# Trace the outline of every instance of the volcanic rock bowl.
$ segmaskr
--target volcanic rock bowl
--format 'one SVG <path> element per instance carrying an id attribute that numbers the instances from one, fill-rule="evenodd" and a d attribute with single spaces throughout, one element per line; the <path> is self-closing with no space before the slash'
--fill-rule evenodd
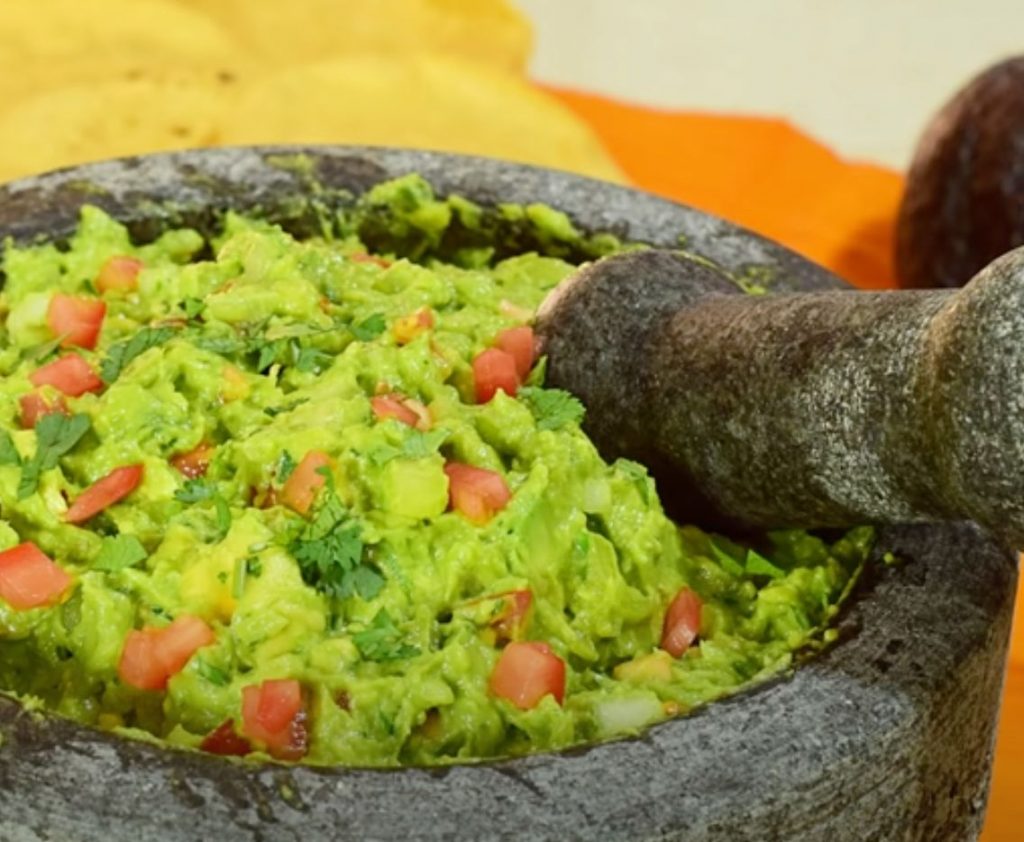
<path id="1" fill-rule="evenodd" d="M 0 695 L 0 839 L 16 842 L 104 840 L 297 840 L 583 839 L 590 840 L 825 840 L 963 840 L 976 838 L 983 820 L 1017 572 L 1015 556 L 970 524 L 895 527 L 880 532 L 879 552 L 894 552 L 902 564 L 871 567 L 841 617 L 839 643 L 786 677 L 653 728 L 640 738 L 512 760 L 432 769 L 319 769 L 239 762 L 119 738 L 27 709 Z M 288 147 L 187 152 L 93 164 L 0 187 L 0 235 L 20 241 L 67 236 L 83 203 L 101 205 L 145 240 L 170 223 L 210 228 L 217 210 L 231 207 L 285 219 L 315 191 L 321 203 L 343 201 L 382 180 L 410 172 L 424 175 L 441 194 L 457 192 L 483 204 L 544 202 L 563 210 L 582 228 L 667 247 L 684 247 L 776 292 L 841 287 L 842 282 L 787 250 L 706 214 L 638 192 L 565 174 L 483 159 L 385 149 Z"/>

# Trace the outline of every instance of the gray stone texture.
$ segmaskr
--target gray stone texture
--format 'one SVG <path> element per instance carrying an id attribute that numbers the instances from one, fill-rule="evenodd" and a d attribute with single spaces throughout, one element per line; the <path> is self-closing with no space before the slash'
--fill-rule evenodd
<path id="1" fill-rule="evenodd" d="M 537 329 L 550 358 L 548 382 L 576 393 L 590 409 L 588 430 L 602 450 L 655 465 L 660 487 L 676 508 L 710 522 L 756 527 L 848 527 L 856 524 L 975 520 L 1015 547 L 1024 547 L 1024 249 L 1001 257 L 961 290 L 860 293 L 841 291 L 745 296 L 721 271 L 684 255 L 651 250 L 628 253 L 589 265 L 545 304 Z"/>
<path id="2" fill-rule="evenodd" d="M 442 769 L 322 769 L 248 764 L 121 739 L 27 710 L 0 696 L 0 839 L 15 842 L 114 842 L 207 840 L 244 841 L 515 839 L 544 840 L 706 840 L 710 842 L 960 840 L 977 838 L 983 816 L 1017 572 L 1015 557 L 971 524 L 883 528 L 878 545 L 903 559 L 897 568 L 872 567 L 841 617 L 839 643 L 788 676 L 650 730 L 640 738 L 555 754 Z M 418 170 L 444 193 L 455 190 L 479 201 L 543 201 L 566 210 L 579 225 L 666 247 L 685 244 L 734 277 L 755 271 L 778 291 L 842 288 L 838 280 L 782 248 L 722 221 L 644 194 L 572 176 L 482 159 L 375 149 L 309 148 L 319 181 L 356 192 L 390 176 Z M 210 222 L 209 209 L 231 206 L 271 212 L 310 190 L 302 174 L 267 164 L 267 155 L 298 149 L 206 151 L 119 161 L 52 174 L 0 188 L 0 234 L 23 240 L 69 232 L 83 200 L 99 204 L 131 223 L 141 236 L 162 221 Z"/>

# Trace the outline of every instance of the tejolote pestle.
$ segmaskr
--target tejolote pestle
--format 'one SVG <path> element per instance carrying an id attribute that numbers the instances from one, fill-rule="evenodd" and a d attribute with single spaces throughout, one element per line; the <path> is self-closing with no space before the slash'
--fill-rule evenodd
<path id="1" fill-rule="evenodd" d="M 543 303 L 536 326 L 542 352 L 549 355 L 547 385 L 573 391 L 587 406 L 586 428 L 606 457 L 626 456 L 650 465 L 674 515 L 710 525 L 836 527 L 858 524 L 973 519 L 1016 547 L 1024 547 L 1024 252 L 1021 248 L 993 262 L 961 290 L 879 292 L 842 291 L 754 296 L 743 294 L 722 270 L 681 253 L 653 250 L 626 253 L 586 266 Z"/>

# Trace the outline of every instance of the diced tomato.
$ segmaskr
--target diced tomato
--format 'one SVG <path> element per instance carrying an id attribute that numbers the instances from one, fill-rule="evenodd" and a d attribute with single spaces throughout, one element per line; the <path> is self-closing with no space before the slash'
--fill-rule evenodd
<path id="1" fill-rule="evenodd" d="M 355 252 L 349 255 L 349 259 L 357 263 L 367 263 L 376 265 L 382 268 L 386 268 L 392 265 L 392 261 L 378 256 L 370 255 L 364 252 Z"/>
<path id="2" fill-rule="evenodd" d="M 212 732 L 205 737 L 200 746 L 201 750 L 222 756 L 245 756 L 253 750 L 248 740 L 238 734 L 234 727 L 234 720 L 228 719 Z"/>
<path id="3" fill-rule="evenodd" d="M 285 482 L 281 490 L 280 499 L 282 503 L 300 514 L 307 514 L 312 506 L 318 490 L 325 484 L 326 478 L 318 471 L 324 467 L 331 467 L 333 463 L 329 456 L 321 451 L 310 451 L 303 458 Z"/>
<path id="4" fill-rule="evenodd" d="M 70 397 L 77 397 L 88 392 L 99 392 L 105 384 L 91 366 L 80 355 L 72 353 L 64 356 L 39 368 L 30 375 L 29 379 L 32 384 L 39 387 L 50 385 Z"/>
<path id="5" fill-rule="evenodd" d="M 415 427 L 419 420 L 418 415 L 405 405 L 401 395 L 392 394 L 374 396 L 371 400 L 371 404 L 374 415 L 379 420 L 384 420 L 390 418 L 397 420 L 409 426 Z"/>
<path id="6" fill-rule="evenodd" d="M 170 461 L 172 466 L 187 478 L 194 479 L 205 475 L 215 451 L 213 444 L 201 443 L 190 451 L 178 454 L 172 457 Z"/>
<path id="7" fill-rule="evenodd" d="M 137 288 L 138 276 L 144 265 L 141 260 L 128 256 L 115 256 L 108 259 L 101 268 L 95 280 L 96 289 L 102 293 L 111 290 L 131 291 Z"/>
<path id="8" fill-rule="evenodd" d="M 51 414 L 58 413 L 68 415 L 68 409 L 62 398 L 58 397 L 52 402 L 48 402 L 39 392 L 32 392 L 19 397 L 20 417 L 21 424 L 24 429 L 33 429 L 41 417 Z"/>
<path id="9" fill-rule="evenodd" d="M 244 688 L 242 704 L 243 735 L 264 746 L 273 757 L 285 760 L 298 760 L 305 755 L 308 745 L 308 735 L 306 725 L 306 714 L 301 685 L 296 680 L 281 679 L 267 681 Z"/>
<path id="10" fill-rule="evenodd" d="M 500 595 L 504 600 L 504 606 L 500 613 L 492 620 L 490 625 L 498 633 L 499 639 L 508 640 L 516 640 L 525 630 L 528 614 L 532 604 L 532 592 L 527 589 L 506 592 Z"/>
<path id="11" fill-rule="evenodd" d="M 489 687 L 493 695 L 507 700 L 522 710 L 532 709 L 547 695 L 551 694 L 560 705 L 564 700 L 566 677 L 566 669 L 564 661 L 552 652 L 547 644 L 540 642 L 510 642 L 502 652 L 490 676 Z"/>
<path id="12" fill-rule="evenodd" d="M 702 600 L 693 590 L 683 587 L 670 604 L 665 616 L 661 641 L 661 648 L 677 658 L 684 654 L 699 634 L 702 608 Z"/>
<path id="13" fill-rule="evenodd" d="M 477 355 L 472 364 L 477 403 L 483 404 L 491 400 L 498 390 L 503 390 L 508 396 L 516 396 L 520 382 L 516 358 L 508 352 L 497 348 L 489 348 Z"/>
<path id="14" fill-rule="evenodd" d="M 525 381 L 533 365 L 534 359 L 534 334 L 532 328 L 527 326 L 504 329 L 496 336 L 495 346 L 500 349 L 512 355 L 515 361 L 516 371 L 520 382 Z"/>
<path id="15" fill-rule="evenodd" d="M 506 506 L 511 497 L 511 493 L 505 480 L 500 474 L 490 470 L 455 462 L 448 462 L 444 468 L 449 480 L 449 499 L 451 508 L 459 512 L 472 521 L 481 524 L 485 523 Z"/>
<path id="16" fill-rule="evenodd" d="M 61 346 L 66 347 L 76 346 L 91 349 L 95 347 L 102 325 L 106 310 L 106 302 L 96 298 L 76 297 L 58 293 L 51 298 L 47 313 L 47 323 L 54 336 L 62 337 Z"/>
<path id="17" fill-rule="evenodd" d="M 107 475 L 90 486 L 77 497 L 69 508 L 64 519 L 70 523 L 80 523 L 89 519 L 109 506 L 121 500 L 137 488 L 143 478 L 143 464 L 136 464 L 115 469 Z"/>
<path id="18" fill-rule="evenodd" d="M 161 690 L 165 688 L 169 679 L 180 672 L 198 650 L 216 642 L 215 632 L 201 619 L 191 615 L 182 615 L 165 628 L 148 628 L 130 632 L 125 641 L 118 667 L 118 673 L 123 683 L 138 689 L 149 690 Z"/>
<path id="19" fill-rule="evenodd" d="M 393 335 L 399 344 L 407 344 L 421 334 L 433 327 L 435 323 L 433 312 L 428 308 L 421 308 L 414 313 L 396 320 L 392 328 Z"/>
<path id="20" fill-rule="evenodd" d="M 26 542 L 0 553 L 0 597 L 16 610 L 24 610 L 57 603 L 72 584 L 72 578 L 32 542 Z"/>

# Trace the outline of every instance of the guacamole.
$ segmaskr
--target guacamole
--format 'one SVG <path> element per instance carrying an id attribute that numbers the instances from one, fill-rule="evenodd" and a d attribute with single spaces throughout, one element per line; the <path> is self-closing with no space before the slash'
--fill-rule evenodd
<path id="1" fill-rule="evenodd" d="M 802 531 L 775 532 L 747 545 L 668 521 L 644 466 L 603 460 L 580 427 L 586 409 L 570 395 L 544 386 L 544 359 L 534 359 L 530 320 L 544 296 L 575 269 L 571 260 L 619 248 L 613 237 L 584 237 L 562 213 L 539 206 L 483 209 L 459 197 L 440 199 L 415 175 L 382 184 L 324 222 L 319 235 L 298 239 L 272 223 L 227 212 L 215 238 L 177 227 L 146 244 L 134 243 L 125 227 L 94 207 L 83 207 L 79 227 L 66 243 L 5 248 L 0 317 L 0 689 L 88 725 L 219 754 L 324 764 L 439 764 L 554 749 L 630 734 L 786 670 L 799 652 L 818 644 L 869 553 L 871 530 L 857 529 L 832 544 Z"/>

